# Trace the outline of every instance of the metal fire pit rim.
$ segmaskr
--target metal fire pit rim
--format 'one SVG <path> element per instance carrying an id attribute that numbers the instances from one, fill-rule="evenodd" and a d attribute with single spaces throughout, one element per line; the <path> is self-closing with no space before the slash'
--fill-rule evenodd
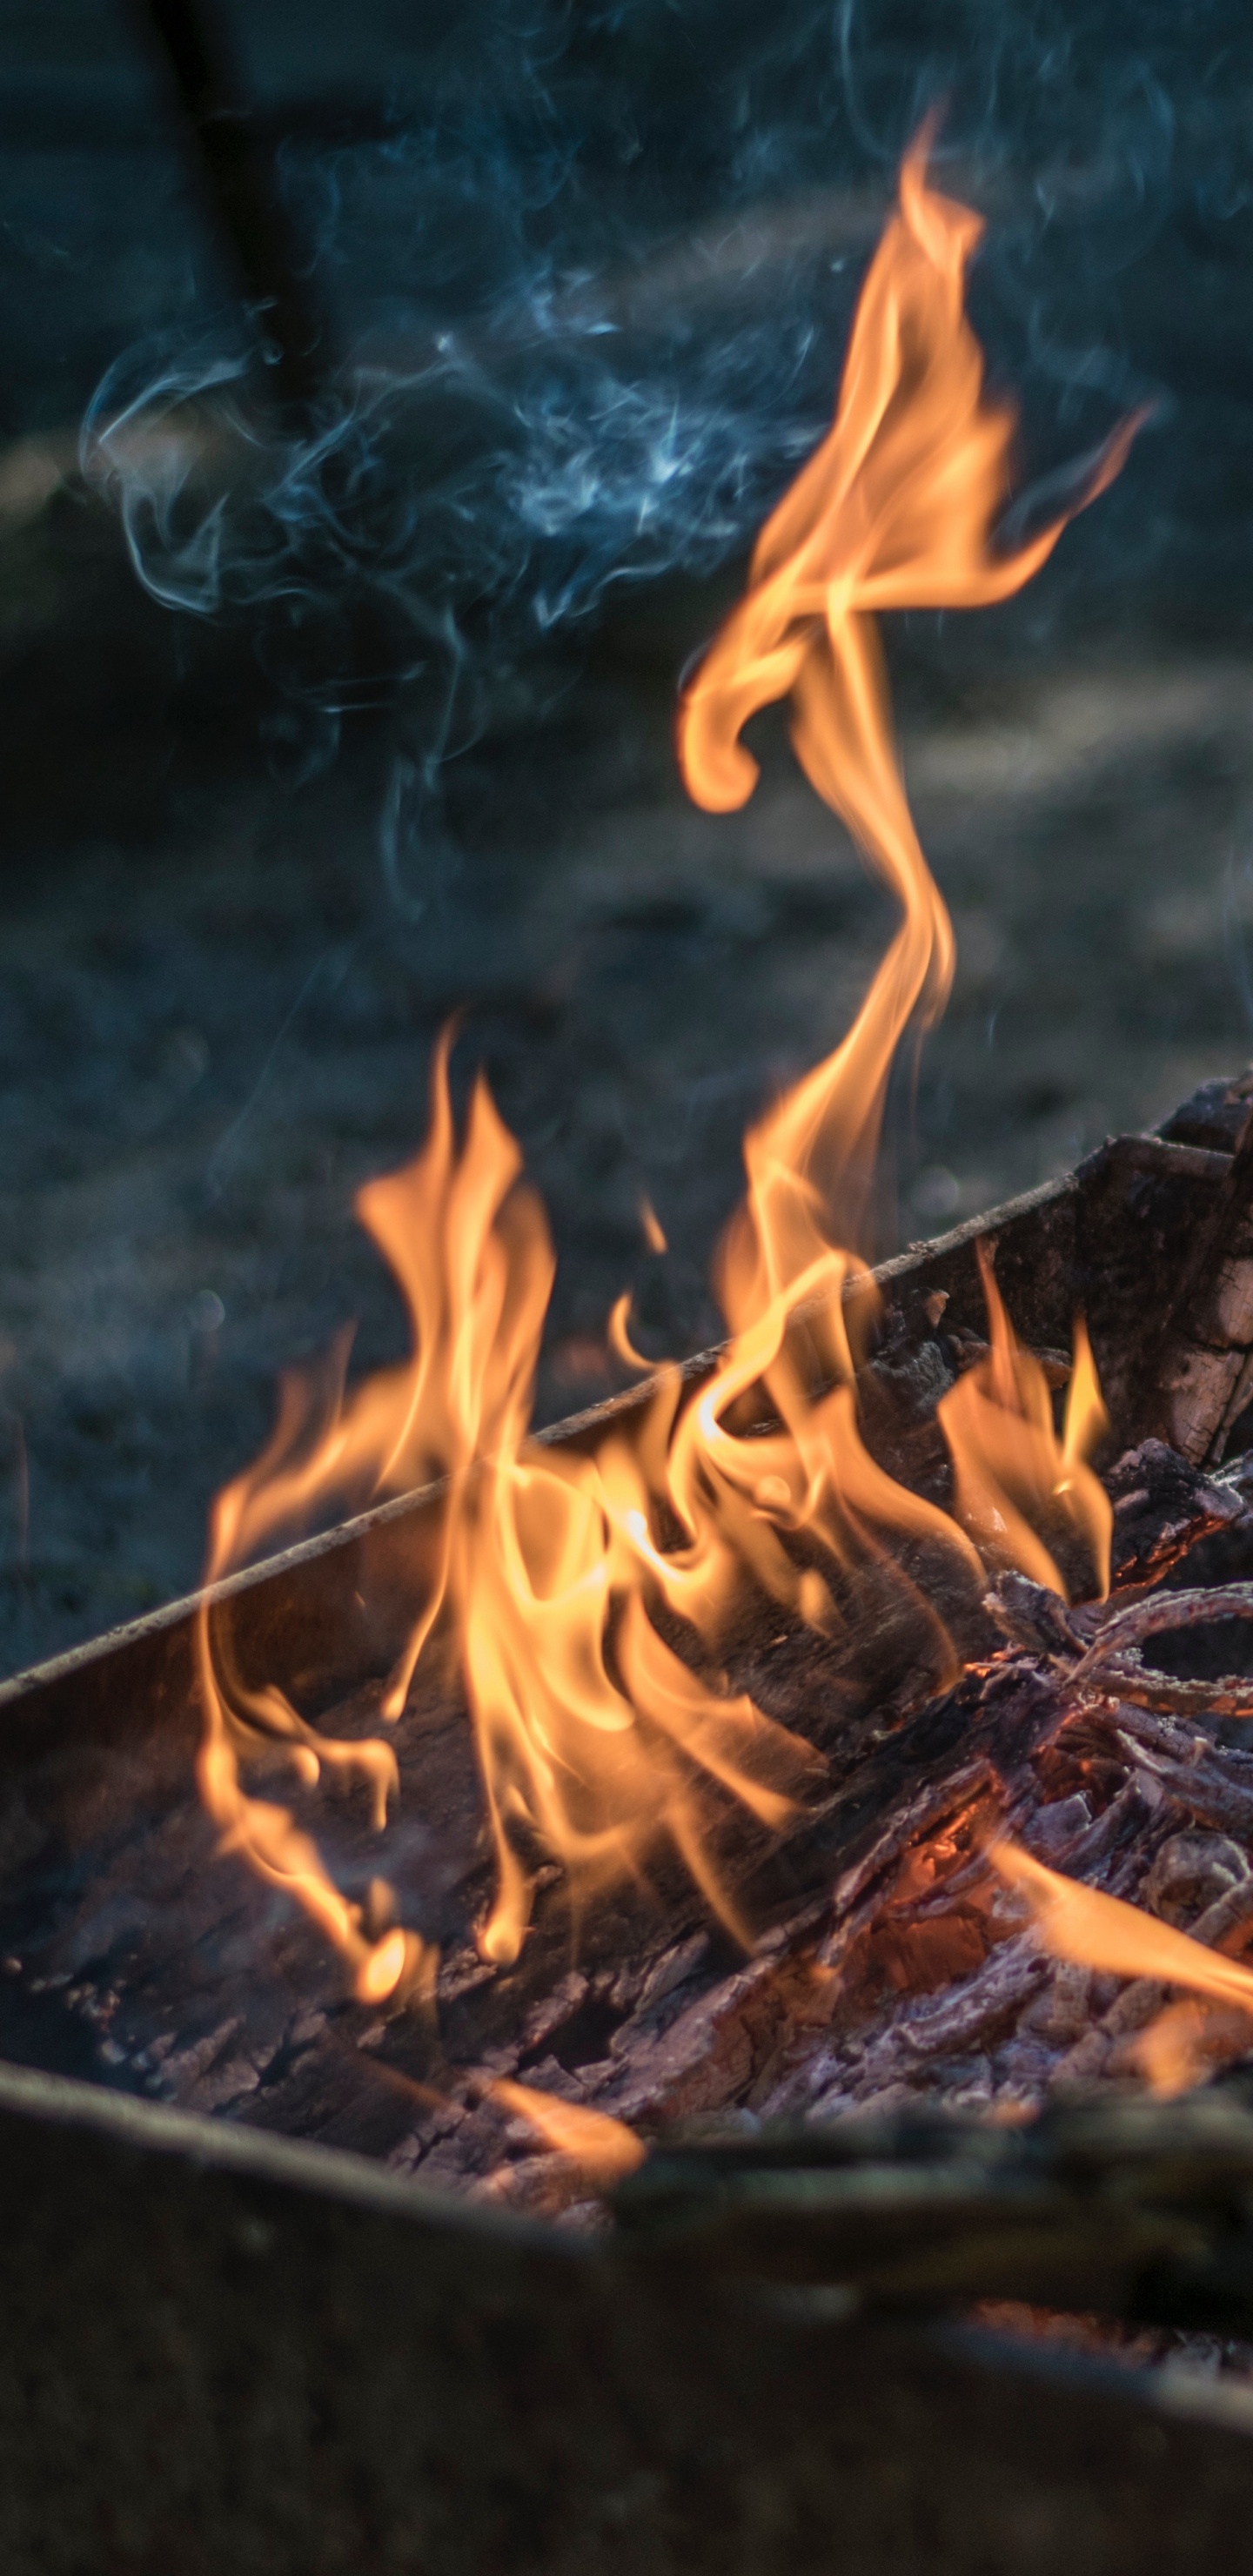
<path id="1" fill-rule="evenodd" d="M 640 2267 L 629 2246 L 600 2235 L 568 2234 L 550 2223 L 470 2201 L 386 2170 L 363 2155 L 188 2113 L 79 2081 L 0 2061 L 0 2118 L 79 2135 L 91 2148 L 160 2156 L 191 2174 L 275 2193 L 289 2210 L 297 2200 L 431 2233 L 449 2250 L 459 2243 L 471 2262 L 513 2257 L 558 2266 L 563 2277 L 626 2287 L 628 2278 L 655 2276 L 655 2260 Z M 790 2287 L 761 2282 L 755 2293 L 800 2335 L 834 2326 L 854 2336 L 868 2328 L 932 2352 L 938 2362 L 989 2366 L 1044 2389 L 1086 2391 L 1094 2403 L 1112 2403 L 1148 2421 L 1164 2413 L 1253 2443 L 1253 2392 L 1187 2366 L 1133 2369 L 1117 2359 L 1032 2337 L 1016 2325 L 924 2310 L 897 2316 L 869 2315 L 859 2304 L 834 2306 L 826 2285 Z"/>
<path id="2" fill-rule="evenodd" d="M 481 2244 L 554 2252 L 564 2259 L 584 2259 L 596 2242 L 504 2208 L 479 2203 L 391 2170 L 363 2153 L 209 2117 L 96 2084 L 0 2059 L 0 2119 L 10 2115 L 89 2134 L 101 2143 L 179 2158 L 201 2170 L 212 2168 L 249 2181 L 347 2203 L 373 2213 L 407 2218 L 471 2237 Z"/>
<path id="3" fill-rule="evenodd" d="M 446 1489 L 447 1478 L 439 1478 L 394 1496 L 289 1547 L 93 1637 L 0 1681 L 0 1712 L 48 1685 L 70 1678 L 114 1652 L 192 1620 L 204 1607 L 216 1606 L 308 1564 L 434 1503 Z M 869 1274 L 874 1285 L 887 1285 L 1074 1191 L 1082 1174 L 1109 1148 L 1102 1147 L 1075 1170 L 1047 1181 L 877 1265 Z M 538 1431 L 533 1437 L 540 1446 L 561 1446 L 645 1405 L 660 1383 L 660 1371 Z M 1144 1144 L 1160 1155 L 1223 1166 L 1225 1157 L 1147 1137 L 1117 1139 L 1123 1145 Z M 683 1383 L 695 1382 L 713 1372 L 728 1345 L 721 1341 L 678 1363 Z M 857 1277 L 845 1283 L 845 1298 L 856 1296 L 863 1283 Z M 799 1321 L 810 1310 L 797 1309 Z"/>

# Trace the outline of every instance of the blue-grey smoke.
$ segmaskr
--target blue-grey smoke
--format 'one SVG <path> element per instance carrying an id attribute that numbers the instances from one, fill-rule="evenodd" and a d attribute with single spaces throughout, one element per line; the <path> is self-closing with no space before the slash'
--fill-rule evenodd
<path id="1" fill-rule="evenodd" d="M 588 620 L 615 589 L 679 572 L 703 577 L 737 555 L 828 419 L 851 308 L 906 139 L 927 105 L 946 100 L 937 177 L 984 207 L 990 229 L 975 284 L 976 316 L 995 370 L 1024 394 L 1026 475 L 1052 479 L 1130 403 L 1152 395 L 1170 428 L 1081 538 L 1119 579 L 1226 576 L 1253 551 L 1253 368 L 1237 272 L 1253 248 L 1253 126 L 1238 106 L 1253 91 L 1253 31 L 1234 1 L 1073 0 L 847 0 L 783 11 L 763 0 L 648 0 L 576 10 L 557 0 L 469 7 L 418 62 L 397 56 L 383 136 L 334 146 L 292 134 L 282 168 L 335 355 L 313 415 L 296 434 L 267 409 L 255 340 L 223 304 L 127 350 L 104 374 L 83 422 L 83 470 L 117 500 L 136 573 L 155 598 L 199 616 L 246 615 L 279 692 L 317 707 L 327 722 L 431 672 L 444 691 L 471 660 Z M 258 22 L 279 48 L 285 13 L 273 6 Z"/>

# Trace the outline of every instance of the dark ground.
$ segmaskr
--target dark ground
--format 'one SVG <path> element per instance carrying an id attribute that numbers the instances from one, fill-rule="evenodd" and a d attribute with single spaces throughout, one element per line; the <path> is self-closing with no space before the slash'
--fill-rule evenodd
<path id="1" fill-rule="evenodd" d="M 677 675 L 736 587 L 750 520 L 571 627 L 520 615 L 479 654 L 475 712 L 427 805 L 410 813 L 408 758 L 432 739 L 424 680 L 344 724 L 337 756 L 295 785 L 307 708 L 257 667 L 255 618 L 212 624 L 161 608 L 134 581 L 111 506 L 73 478 L 74 429 L 99 374 L 139 333 L 195 312 L 207 294 L 203 226 L 121 60 L 111 12 L 11 9 L 0 37 L 21 74 L 1 116 L 0 314 L 13 351 L 0 475 L 0 1195 L 3 1199 L 0 1666 L 13 1670 L 193 1584 L 210 1494 L 263 1437 L 275 1370 L 356 1313 L 363 1361 L 396 1346 L 399 1313 L 349 1212 L 353 1186 L 417 1144 L 431 1036 L 452 1007 L 468 1006 L 459 1065 L 482 1059 L 548 1201 L 561 1260 L 541 1405 L 550 1417 L 608 1388 L 602 1321 L 621 1285 L 638 1287 L 642 1338 L 660 1354 L 713 1337 L 707 1258 L 737 1189 L 739 1133 L 761 1101 L 842 1033 L 888 930 L 889 913 L 773 738 L 760 791 L 742 817 L 711 821 L 685 803 L 669 741 Z M 908 621 L 892 635 L 906 764 L 924 841 L 956 918 L 961 965 L 946 1024 L 928 1043 L 914 1112 L 904 1082 L 892 1118 L 902 1237 L 925 1233 L 1067 1165 L 1109 1130 L 1151 1122 L 1200 1080 L 1253 1054 L 1253 666 L 1248 637 L 1253 272 L 1241 20 L 1216 9 L 1170 20 L 1060 10 L 1077 58 L 1093 26 L 1108 114 L 1095 143 L 1080 117 L 1070 179 L 1101 171 L 1110 133 L 1139 184 L 1076 215 L 1016 341 L 999 305 L 1006 355 L 1062 454 L 1146 384 L 1164 406 L 1121 486 L 1019 607 L 974 620 Z M 794 411 L 761 428 L 764 488 L 779 488 L 781 441 L 820 424 L 887 165 L 868 167 L 820 100 L 804 152 L 725 172 L 640 119 L 652 243 L 666 242 L 673 309 L 704 312 L 684 244 L 725 203 L 740 231 L 718 274 L 716 331 L 775 292 L 742 210 L 765 203 L 791 295 L 825 149 L 835 169 L 818 228 L 838 275 Z M 607 21 L 580 95 L 665 97 L 666 48 L 705 20 L 638 12 L 625 71 Z M 253 14 L 270 87 L 301 51 L 306 91 L 347 77 L 316 9 L 295 24 L 272 6 Z M 324 259 L 347 312 L 373 236 L 388 243 L 387 328 L 408 277 L 396 240 L 336 167 L 353 215 Z M 427 39 L 415 13 L 354 17 L 358 87 L 374 62 L 416 81 Z M 988 204 L 1020 209 L 1058 140 L 1041 126 L 1030 154 L 979 129 Z M 614 181 L 601 186 L 598 259 L 625 256 Z M 666 1261 L 646 1257 L 635 1211 L 646 1188 L 671 1239 Z M 1043 363 L 1070 332 L 1105 353 L 1101 370 Z M 912 122 L 916 82 L 900 73 L 892 150 Z M 1153 161 L 1154 97 L 1172 109 L 1174 143 Z M 781 133 L 779 70 L 762 130 Z M 451 310 L 459 280 L 432 258 Z"/>

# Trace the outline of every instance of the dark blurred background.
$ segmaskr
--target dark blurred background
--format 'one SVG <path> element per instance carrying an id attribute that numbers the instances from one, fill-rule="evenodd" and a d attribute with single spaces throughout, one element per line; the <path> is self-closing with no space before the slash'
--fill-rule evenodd
<path id="1" fill-rule="evenodd" d="M 604 1314 L 630 1284 L 650 1350 L 689 1350 L 715 1335 L 708 1255 L 739 1187 L 739 1133 L 763 1100 L 843 1032 L 890 925 L 886 909 L 767 725 L 758 797 L 733 820 L 698 816 L 676 782 L 670 735 L 678 676 L 737 591 L 754 529 L 830 417 L 851 309 L 911 130 L 929 103 L 947 101 L 937 177 L 988 217 L 971 299 L 994 375 L 1021 395 L 1023 487 L 1044 485 L 1134 401 L 1157 405 L 1123 477 L 1019 602 L 978 616 L 897 619 L 888 638 L 906 763 L 925 843 L 956 918 L 961 964 L 949 1017 L 893 1103 L 880 1249 L 1026 1187 L 1253 1053 L 1253 26 L 1236 0 L 925 0 L 631 0 L 633 5 L 199 0 L 232 111 L 208 145 L 268 197 L 289 303 L 273 306 L 240 256 L 142 0 L 10 0 L 0 17 L 0 1201 L 0 1664 L 12 1670 L 193 1584 L 210 1493 L 263 1438 L 276 1370 L 358 1315 L 361 1365 L 397 1348 L 399 1308 L 350 1214 L 354 1186 L 417 1145 L 432 1033 L 460 1006 L 459 1080 L 481 1060 L 548 1201 L 560 1260 L 540 1404 L 549 1417 L 610 1389 Z M 648 1255 L 637 1210 L 647 1190 L 672 1249 Z"/>

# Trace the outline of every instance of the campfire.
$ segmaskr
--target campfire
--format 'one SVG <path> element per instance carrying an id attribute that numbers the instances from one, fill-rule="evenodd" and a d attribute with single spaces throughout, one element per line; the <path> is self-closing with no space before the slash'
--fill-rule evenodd
<path id="1" fill-rule="evenodd" d="M 712 812 L 742 805 L 758 775 L 744 728 L 782 702 L 800 767 L 900 905 L 900 923 L 848 1036 L 745 1137 L 746 1194 L 717 1255 L 726 1345 L 684 1365 L 643 1359 L 622 1300 L 609 1339 L 638 1385 L 554 1434 L 531 1432 L 531 1399 L 554 1263 L 545 1217 L 481 1075 L 458 1122 L 444 1036 L 417 1159 L 362 1190 L 357 1210 L 402 1286 L 413 1334 L 407 1361 L 354 1381 L 346 1343 L 285 1383 L 270 1444 L 216 1503 L 203 1595 L 7 1691 L 13 1751 L 0 2034 L 4 2052 L 260 2128 L 352 2147 L 479 2199 L 591 2227 L 616 2188 L 624 2220 L 724 2190 L 785 2134 L 800 2164 L 862 2125 L 948 2111 L 1015 2134 L 1081 2097 L 1172 2097 L 1238 2066 L 1253 2048 L 1253 1487 L 1242 1442 L 1253 1391 L 1253 1082 L 1211 1085 L 1153 1137 L 1116 1139 L 1069 1179 L 873 1268 L 868 1230 L 884 1094 L 900 1047 L 941 1012 L 954 967 L 950 926 L 909 817 L 874 619 L 881 609 L 976 608 L 1017 592 L 1122 467 L 1138 423 L 1128 420 L 1072 480 L 1067 507 L 1011 548 L 997 534 L 1010 484 L 1014 413 L 988 395 L 963 293 L 980 222 L 930 184 L 923 132 L 861 295 L 833 428 L 760 533 L 744 595 L 683 693 L 677 751 L 690 794 Z M 965 2280 L 969 2296 L 1049 2295 L 1011 2263 Z"/>
<path id="2" fill-rule="evenodd" d="M 715 812 L 744 804 L 758 775 L 742 731 L 767 703 L 788 702 L 797 760 L 901 904 L 902 922 L 845 1043 L 767 1114 L 745 1139 L 748 1193 L 719 1253 L 718 1289 L 732 1337 L 709 1386 L 684 1407 L 678 1371 L 664 1368 L 630 1438 L 616 1424 L 578 1462 L 528 1441 L 529 1409 L 554 1263 L 545 1221 L 481 1079 L 458 1140 L 448 1094 L 447 1043 L 436 1055 L 427 1145 L 411 1167 L 363 1191 L 358 1211 L 402 1284 L 414 1336 L 409 1365 L 348 1390 L 340 1362 L 286 1388 L 274 1440 L 253 1469 L 218 1500 L 208 1569 L 210 1582 L 313 1514 L 446 1478 L 442 1541 L 378 1712 L 395 1726 L 425 1655 L 448 1639 L 468 1705 L 494 1854 L 495 1892 L 475 1944 L 495 1967 L 516 1963 L 530 1922 L 536 1858 L 561 1865 L 577 1905 L 669 1842 L 731 1937 L 749 1943 L 717 1862 L 719 1813 L 730 1802 L 775 1835 L 820 1791 L 825 1767 L 812 1742 L 725 1685 L 727 1640 L 747 1594 L 821 1638 L 856 1624 L 864 1597 L 895 1594 L 933 1685 L 961 1668 L 952 1622 L 981 1598 L 989 1564 L 1008 1563 L 1065 1598 L 1073 1565 L 1082 1589 L 1105 1591 L 1111 1507 L 1085 1459 L 1107 1424 L 1081 1318 L 1060 1438 L 1042 1365 L 1018 1344 L 985 1261 L 989 1356 L 945 1392 L 937 1410 L 953 1465 L 948 1510 L 889 1471 L 867 1445 L 855 1389 L 877 1322 L 861 1240 L 887 1081 L 902 1036 L 941 1009 L 954 969 L 951 928 L 914 832 L 898 768 L 873 620 L 877 607 L 974 607 L 1020 589 L 1058 542 L 1064 515 L 1012 552 L 992 536 L 1007 487 L 1013 414 L 988 400 L 962 294 L 979 221 L 927 186 L 925 132 L 904 161 L 900 199 L 861 296 L 833 430 L 760 535 L 746 597 L 704 660 L 680 709 L 679 756 L 692 796 Z M 342 1898 L 292 1814 L 244 1785 L 258 1757 L 313 1788 L 324 1767 L 366 1785 L 381 1829 L 398 1781 L 387 1738 L 331 1739 L 275 1688 L 241 1691 L 216 1655 L 206 1607 L 199 1664 L 207 1727 L 198 1772 L 206 1806 L 232 1846 L 297 1895 L 347 1958 L 362 2002 L 416 1995 L 435 1973 L 427 1942 L 399 1925 L 379 1933 Z M 1127 423 L 1090 467 L 1072 506 L 1092 500 L 1118 470 L 1136 425 Z M 626 1311 L 616 1309 L 615 1340 L 633 1360 Z"/>

